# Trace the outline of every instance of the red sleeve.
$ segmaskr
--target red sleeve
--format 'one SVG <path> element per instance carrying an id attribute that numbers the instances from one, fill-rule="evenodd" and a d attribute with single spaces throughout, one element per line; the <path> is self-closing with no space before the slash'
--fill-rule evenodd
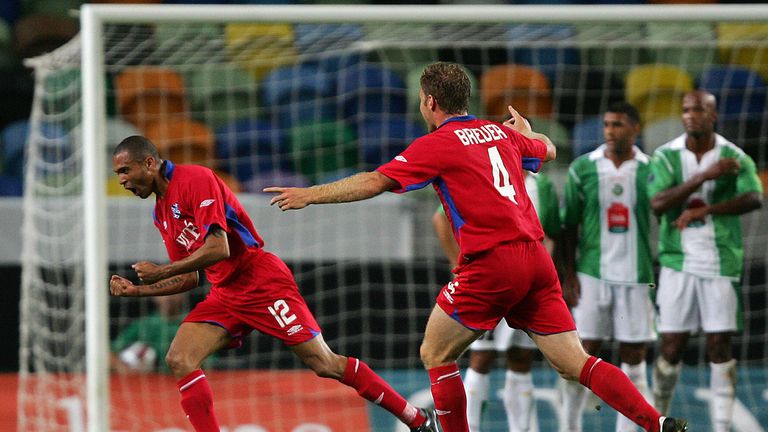
<path id="1" fill-rule="evenodd" d="M 539 140 L 529 138 L 510 128 L 507 128 L 510 139 L 520 150 L 522 164 L 522 168 L 535 173 L 539 171 L 547 154 L 547 145 L 543 142 Z"/>
<path id="2" fill-rule="evenodd" d="M 438 148 L 431 137 L 428 135 L 414 141 L 399 155 L 389 162 L 377 168 L 377 171 L 383 174 L 399 183 L 400 188 L 391 192 L 402 193 L 422 188 L 431 183 L 440 173 L 441 167 L 440 154 L 433 149 Z"/>
<path id="3" fill-rule="evenodd" d="M 194 215 L 194 219 L 197 226 L 200 230 L 200 239 L 205 239 L 209 229 L 213 225 L 217 225 L 226 231 L 228 229 L 227 224 L 225 203 L 224 198 L 219 185 L 212 172 L 208 171 L 194 179 L 189 186 L 189 200 L 190 210 Z"/>

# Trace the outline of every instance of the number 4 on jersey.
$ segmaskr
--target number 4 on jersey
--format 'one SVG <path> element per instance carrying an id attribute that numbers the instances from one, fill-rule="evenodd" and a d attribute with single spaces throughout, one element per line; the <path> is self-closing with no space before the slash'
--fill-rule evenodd
<path id="1" fill-rule="evenodd" d="M 510 182 L 510 178 L 509 173 L 504 165 L 500 154 L 496 146 L 488 147 L 488 152 L 493 171 L 493 183 L 498 192 L 503 196 L 511 200 L 514 204 L 518 204 L 515 198 L 516 192 L 513 185 Z"/>

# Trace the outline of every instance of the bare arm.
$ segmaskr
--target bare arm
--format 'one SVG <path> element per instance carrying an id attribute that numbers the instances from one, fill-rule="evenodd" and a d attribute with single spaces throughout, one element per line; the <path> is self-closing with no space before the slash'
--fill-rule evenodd
<path id="1" fill-rule="evenodd" d="M 369 199 L 382 193 L 400 187 L 397 182 L 378 172 L 374 171 L 356 174 L 331 183 L 304 188 L 284 187 L 269 187 L 262 190 L 265 192 L 278 194 L 271 199 L 270 205 L 277 204 L 281 210 L 300 209 L 312 204 L 344 203 Z"/>
<path id="2" fill-rule="evenodd" d="M 215 225 L 210 228 L 203 245 L 188 257 L 169 264 L 159 265 L 149 262 L 144 261 L 136 263 L 132 266 L 143 283 L 152 283 L 168 279 L 174 276 L 201 270 L 229 257 L 229 247 L 226 233 L 223 228 Z"/>
<path id="3" fill-rule="evenodd" d="M 110 282 L 110 293 L 115 296 L 130 297 L 157 296 L 169 295 L 188 291 L 196 287 L 198 283 L 198 272 L 185 273 L 187 274 L 176 275 L 149 285 L 135 285 L 129 280 L 117 275 L 112 276 Z"/>
<path id="4" fill-rule="evenodd" d="M 692 194 L 707 180 L 713 180 L 725 175 L 733 175 L 737 174 L 740 167 L 738 160 L 731 158 L 724 158 L 715 163 L 704 172 L 694 175 L 685 182 L 681 184 L 660 192 L 653 196 L 650 203 L 653 211 L 657 217 L 672 208 L 681 206 L 688 198 Z"/>
<path id="5" fill-rule="evenodd" d="M 439 241 L 441 248 L 452 267 L 456 267 L 460 251 L 449 222 L 446 216 L 439 210 L 434 213 L 432 219 L 432 223 Z"/>
<path id="6" fill-rule="evenodd" d="M 704 219 L 708 214 L 717 215 L 740 215 L 761 208 L 762 204 L 761 195 L 757 192 L 750 192 L 737 196 L 732 199 L 708 206 L 685 209 L 674 223 L 678 229 L 684 229 L 693 220 Z"/>
<path id="7" fill-rule="evenodd" d="M 506 126 L 516 131 L 529 138 L 541 141 L 547 146 L 547 152 L 543 162 L 548 162 L 554 160 L 556 157 L 556 147 L 548 137 L 542 133 L 534 132 L 531 128 L 530 123 L 523 117 L 510 105 L 508 109 L 512 117 L 503 123 Z"/>

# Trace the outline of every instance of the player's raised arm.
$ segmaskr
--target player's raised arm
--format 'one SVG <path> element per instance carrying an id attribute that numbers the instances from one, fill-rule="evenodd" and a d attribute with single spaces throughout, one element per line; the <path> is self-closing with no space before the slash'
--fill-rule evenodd
<path id="1" fill-rule="evenodd" d="M 187 291 L 196 287 L 198 283 L 198 272 L 191 272 L 170 277 L 149 285 L 136 285 L 127 279 L 117 275 L 113 275 L 110 280 L 110 293 L 115 296 L 124 297 L 159 296 L 169 295 Z"/>
<path id="2" fill-rule="evenodd" d="M 277 204 L 281 210 L 300 209 L 312 204 L 322 204 L 352 202 L 371 198 L 384 192 L 398 188 L 399 184 L 385 175 L 375 171 L 359 173 L 328 184 L 317 185 L 306 188 L 284 187 L 268 187 L 263 189 L 264 192 L 278 194 L 270 200 L 270 205 Z"/>
<path id="3" fill-rule="evenodd" d="M 556 147 L 549 138 L 549 137 L 541 133 L 535 132 L 533 131 L 529 122 L 510 105 L 508 109 L 512 117 L 503 123 L 507 127 L 516 131 L 528 138 L 538 140 L 546 144 L 547 148 L 547 152 L 543 162 L 548 162 L 554 160 L 556 157 Z"/>

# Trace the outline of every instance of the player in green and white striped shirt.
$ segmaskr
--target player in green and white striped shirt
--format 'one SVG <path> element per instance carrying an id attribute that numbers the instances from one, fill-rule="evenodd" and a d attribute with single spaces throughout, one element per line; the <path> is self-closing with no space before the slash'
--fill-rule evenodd
<path id="1" fill-rule="evenodd" d="M 738 292 L 743 265 L 743 253 L 740 215 L 761 208 L 762 189 L 753 160 L 734 144 L 714 132 L 717 116 L 715 96 L 703 91 L 693 91 L 683 97 L 682 120 L 686 133 L 658 148 L 654 154 L 648 191 L 653 211 L 660 219 L 659 260 L 662 266 L 656 300 L 659 310 L 658 329 L 662 336 L 661 354 L 654 367 L 654 392 L 657 408 L 663 415 L 668 412 L 674 388 L 682 366 L 680 359 L 690 333 L 702 330 L 707 334 L 707 350 L 711 368 L 710 384 L 712 397 L 711 416 L 715 432 L 730 431 L 735 388 L 735 361 L 731 353 L 731 334 L 740 328 Z"/>
<path id="2" fill-rule="evenodd" d="M 565 188 L 563 216 L 563 292 L 570 307 L 585 349 L 591 355 L 598 355 L 604 340 L 613 338 L 620 342 L 621 368 L 647 400 L 651 398 L 646 373 L 646 343 L 654 340 L 653 323 L 654 312 L 648 289 L 653 280 L 652 261 L 649 236 L 650 207 L 646 189 L 651 159 L 634 145 L 641 128 L 637 110 L 625 101 L 610 105 L 603 117 L 604 144 L 593 151 L 576 159 L 570 166 Z M 582 431 L 582 415 L 587 393 L 583 386 L 567 381 L 563 396 L 564 417 L 561 422 L 561 431 L 578 432 Z M 616 426 L 616 432 L 637 431 L 636 424 L 619 413 Z"/>
<path id="3" fill-rule="evenodd" d="M 507 368 L 502 395 L 510 432 L 538 432 L 538 422 L 533 394 L 534 387 L 531 373 L 535 344 L 524 330 L 510 328 L 503 319 L 493 331 L 487 332 L 470 345 L 469 367 L 465 373 L 464 384 L 467 395 L 467 417 L 470 432 L 479 432 L 483 407 L 489 396 L 490 384 L 490 374 L 496 359 L 497 353 L 505 351 Z M 525 171 L 525 188 L 534 206 L 545 234 L 544 244 L 551 255 L 561 230 L 557 192 L 551 180 L 543 174 L 532 174 Z M 433 215 L 433 223 L 442 248 L 452 267 L 456 267 L 459 251 L 452 229 L 441 206 Z"/>

